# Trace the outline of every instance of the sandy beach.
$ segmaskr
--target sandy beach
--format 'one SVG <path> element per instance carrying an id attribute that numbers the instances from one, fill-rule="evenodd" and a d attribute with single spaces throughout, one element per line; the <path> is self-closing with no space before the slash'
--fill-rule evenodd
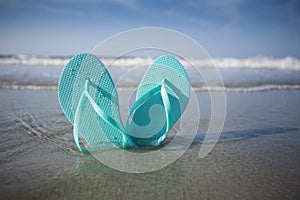
<path id="1" fill-rule="evenodd" d="M 227 117 L 221 137 L 212 151 L 203 159 L 198 158 L 198 154 L 209 119 L 209 113 L 204 110 L 201 114 L 200 129 L 193 143 L 185 154 L 175 162 L 163 169 L 145 174 L 137 174 L 123 173 L 107 167 L 91 156 L 78 152 L 72 137 L 72 127 L 62 112 L 57 101 L 57 91 L 0 89 L 1 110 L 0 115 L 1 120 L 0 133 L 1 140 L 0 191 L 2 198 L 7 199 L 133 199 L 261 199 L 295 199 L 299 198 L 300 128 L 300 107 L 299 103 L 300 91 L 272 91 L 247 94 L 243 93 L 227 93 Z M 199 92 L 200 106 L 205 107 L 207 103 L 208 93 Z M 128 109 L 124 105 L 120 109 Z"/>

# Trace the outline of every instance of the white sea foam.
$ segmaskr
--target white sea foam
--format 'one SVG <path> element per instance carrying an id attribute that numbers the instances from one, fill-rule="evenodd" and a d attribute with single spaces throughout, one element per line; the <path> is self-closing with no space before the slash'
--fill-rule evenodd
<path id="1" fill-rule="evenodd" d="M 24 55 L 15 55 L 13 56 L 1 56 L 0 59 L 0 65 L 21 65 L 40 66 L 62 66 L 66 64 L 68 62 L 69 58 L 53 57 L 43 57 Z"/>
<path id="2" fill-rule="evenodd" d="M 267 84 L 265 85 L 254 86 L 244 87 L 223 87 L 217 86 L 209 87 L 205 86 L 201 87 L 196 87 L 192 88 L 196 91 L 205 92 L 226 92 L 245 93 L 252 93 L 268 91 L 279 90 L 300 90 L 300 85 L 288 85 L 284 84 L 280 85 L 271 84 Z"/>
<path id="3" fill-rule="evenodd" d="M 279 90 L 300 90 L 300 84 L 289 85 L 289 84 L 266 84 L 262 85 L 245 87 L 237 85 L 238 86 L 228 86 L 230 87 L 213 86 L 209 87 L 204 85 L 205 86 L 198 86 L 192 87 L 193 90 L 199 92 L 219 92 L 240 93 L 252 93 L 268 91 Z M 0 88 L 4 89 L 23 90 L 57 90 L 57 85 L 37 85 L 24 83 L 8 82 L 0 81 Z M 119 89 L 122 90 L 127 90 L 132 91 L 132 86 L 120 86 Z"/>
<path id="4" fill-rule="evenodd" d="M 214 64 L 220 68 L 243 68 L 266 69 L 275 69 L 296 70 L 300 70 L 300 59 L 295 58 L 291 57 L 280 58 L 264 57 L 253 57 L 249 58 L 213 58 L 214 63 L 207 59 L 196 59 L 190 58 L 186 60 L 180 59 L 183 65 L 187 67 L 191 65 L 187 61 L 187 60 L 192 62 L 196 67 L 211 68 Z M 68 61 L 71 57 L 45 57 L 22 55 L 16 55 L 12 56 L 0 56 L 0 65 L 14 65 L 47 66 L 64 66 Z M 101 59 L 105 65 L 122 67 L 143 66 L 148 66 L 153 60 L 153 58 L 147 57 L 125 57 L 121 58 L 101 58 Z"/>
<path id="5" fill-rule="evenodd" d="M 269 69 L 281 69 L 296 70 L 300 70 L 300 60 L 292 57 L 279 58 L 263 57 L 253 57 L 251 58 L 240 59 L 232 58 L 224 58 L 214 59 L 214 61 L 218 67 L 229 68 L 236 68 L 240 67 L 253 68 L 260 69 L 258 68 Z"/>
<path id="6" fill-rule="evenodd" d="M 40 85 L 28 84 L 12 82 L 8 82 L 0 81 L 0 88 L 5 89 L 22 90 L 57 90 L 57 86 L 55 85 Z"/>

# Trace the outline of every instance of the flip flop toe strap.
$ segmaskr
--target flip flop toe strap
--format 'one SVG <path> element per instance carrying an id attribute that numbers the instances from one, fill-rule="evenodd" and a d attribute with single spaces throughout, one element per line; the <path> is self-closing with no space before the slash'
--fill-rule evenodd
<path id="1" fill-rule="evenodd" d="M 105 121 L 108 125 L 109 124 L 120 132 L 122 132 L 124 136 L 124 134 L 126 134 L 124 129 L 122 125 L 117 122 L 103 111 L 97 104 L 91 96 L 89 92 L 89 87 L 91 83 L 90 80 L 86 80 L 85 85 L 85 89 L 80 98 L 75 114 L 74 125 L 73 134 L 77 147 L 83 152 L 88 152 L 88 150 L 80 145 L 79 132 L 79 126 L 78 128 L 79 121 L 79 117 L 84 107 L 86 101 L 87 99 L 90 103 L 93 109 L 101 119 Z M 125 140 L 127 139 L 123 137 L 124 141 Z"/>
<path id="2" fill-rule="evenodd" d="M 164 78 L 161 83 L 149 91 L 138 99 L 132 106 L 129 111 L 129 116 L 133 116 L 131 115 L 141 106 L 147 101 L 155 95 L 155 94 L 160 93 L 162 100 L 164 108 L 166 119 L 166 127 L 165 131 L 163 135 L 165 136 L 171 128 L 172 124 L 171 123 L 171 106 L 168 94 L 166 88 L 167 84 L 167 80 L 166 82 Z M 129 124 L 128 120 L 126 126 L 127 128 Z M 163 138 L 157 143 L 159 143 L 165 138 Z"/>
<path id="3" fill-rule="evenodd" d="M 91 83 L 90 80 L 86 80 L 85 85 L 85 89 L 81 96 L 75 113 L 74 124 L 73 134 L 76 144 L 80 151 L 85 152 L 89 152 L 88 150 L 80 145 L 79 132 L 79 126 L 78 128 L 80 114 L 82 111 L 87 99 L 94 110 L 100 118 L 123 134 L 123 135 L 130 136 L 125 130 L 122 125 L 117 122 L 103 111 L 98 105 L 92 97 L 89 92 L 89 87 Z M 170 130 L 171 126 L 171 106 L 170 102 L 166 88 L 167 82 L 163 79 L 162 83 L 152 89 L 136 101 L 130 109 L 129 112 L 129 117 L 133 113 L 142 105 L 151 98 L 154 94 L 160 93 L 162 100 L 164 108 L 166 119 L 166 129 L 163 135 L 165 136 L 168 131 Z M 130 144 L 125 137 L 123 137 L 124 143 Z M 160 140 L 161 142 L 164 138 Z"/>

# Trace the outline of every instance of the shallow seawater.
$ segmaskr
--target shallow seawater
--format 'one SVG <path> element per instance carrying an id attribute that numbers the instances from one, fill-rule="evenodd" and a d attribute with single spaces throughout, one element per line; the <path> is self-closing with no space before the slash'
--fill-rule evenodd
<path id="1" fill-rule="evenodd" d="M 213 149 L 205 158 L 201 159 L 198 155 L 210 118 L 210 103 L 208 93 L 197 93 L 201 110 L 200 127 L 199 132 L 187 152 L 175 162 L 160 170 L 142 174 L 133 174 L 116 171 L 104 165 L 93 157 L 79 152 L 73 140 L 72 127 L 62 112 L 57 101 L 56 91 L 18 90 L 0 89 L 0 95 L 0 193 L 2 199 L 299 199 L 300 192 L 300 91 L 272 91 L 248 94 L 240 93 L 227 93 L 227 113 L 224 128 L 219 140 Z M 129 102 L 122 101 L 123 95 L 121 91 L 120 97 L 122 113 L 126 113 Z"/>

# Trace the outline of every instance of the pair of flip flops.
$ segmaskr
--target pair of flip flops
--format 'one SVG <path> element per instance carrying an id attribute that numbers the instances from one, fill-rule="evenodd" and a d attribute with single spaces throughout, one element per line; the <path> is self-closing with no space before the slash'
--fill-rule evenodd
<path id="1" fill-rule="evenodd" d="M 100 146 L 114 145 L 124 148 L 139 148 L 147 146 L 158 146 L 165 139 L 168 132 L 180 117 L 184 111 L 189 101 L 190 86 L 188 77 L 181 63 L 174 57 L 165 55 L 156 58 L 144 75 L 138 88 L 136 96 L 136 101 L 129 110 L 128 116 L 125 127 L 123 126 L 120 114 L 117 90 L 111 77 L 104 65 L 96 56 L 88 53 L 83 53 L 75 56 L 66 64 L 61 74 L 58 87 L 58 100 L 65 115 L 74 127 L 73 131 L 75 142 L 78 147 L 81 151 L 89 151 Z M 87 143 L 83 146 L 80 141 L 80 137 Z"/>

